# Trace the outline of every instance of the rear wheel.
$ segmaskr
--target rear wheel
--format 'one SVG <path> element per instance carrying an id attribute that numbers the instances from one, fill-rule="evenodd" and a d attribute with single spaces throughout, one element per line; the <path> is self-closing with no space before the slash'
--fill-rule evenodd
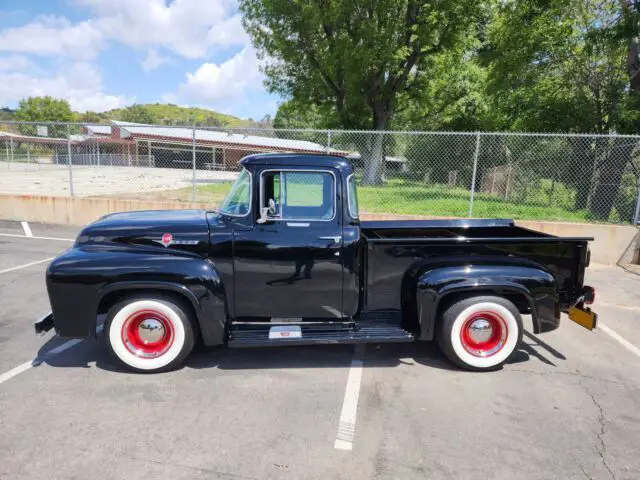
<path id="1" fill-rule="evenodd" d="M 189 310 L 183 303 L 169 298 L 144 296 L 146 297 L 130 297 L 114 305 L 109 311 L 105 325 L 105 335 L 108 349 L 115 359 L 129 369 L 140 372 L 158 372 L 172 369 L 181 364 L 193 348 L 195 341 L 195 332 L 189 317 Z"/>
<path id="2" fill-rule="evenodd" d="M 476 371 L 494 370 L 501 367 L 515 351 L 521 341 L 523 333 L 523 326 L 521 316 L 513 303 L 501 297 L 493 296 L 477 296 L 463 299 L 449 306 L 442 315 L 442 322 L 437 333 L 437 337 L 439 345 L 444 354 L 452 361 L 463 368 Z"/>

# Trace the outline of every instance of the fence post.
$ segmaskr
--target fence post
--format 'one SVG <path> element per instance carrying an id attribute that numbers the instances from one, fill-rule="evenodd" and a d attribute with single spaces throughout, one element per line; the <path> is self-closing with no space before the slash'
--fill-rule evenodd
<path id="1" fill-rule="evenodd" d="M 72 197 L 74 196 L 73 179 L 72 161 L 71 144 L 71 130 L 69 125 L 67 125 L 67 135 L 68 139 L 67 143 L 68 163 L 69 180 L 70 196 Z"/>
<path id="2" fill-rule="evenodd" d="M 635 212 L 633 221 L 635 226 L 636 225 L 640 223 L 640 174 L 637 179 L 638 188 L 637 191 L 637 196 Z"/>
<path id="3" fill-rule="evenodd" d="M 195 202 L 196 194 L 196 128 L 194 122 L 192 129 L 192 202 Z"/>
<path id="4" fill-rule="evenodd" d="M 10 148 L 9 167 L 10 170 L 11 165 L 13 162 L 14 158 L 13 141 L 13 137 L 10 137 Z"/>
<path id="5" fill-rule="evenodd" d="M 330 154 L 331 144 L 331 130 L 328 130 L 327 133 L 327 155 Z"/>
<path id="6" fill-rule="evenodd" d="M 473 207 L 474 201 L 475 189 L 477 170 L 477 166 L 479 154 L 480 144 L 480 132 L 476 132 L 476 142 L 474 154 L 473 165 L 473 169 L 471 185 L 470 201 L 469 206 L 469 211 L 468 216 L 471 218 L 473 214 Z"/>

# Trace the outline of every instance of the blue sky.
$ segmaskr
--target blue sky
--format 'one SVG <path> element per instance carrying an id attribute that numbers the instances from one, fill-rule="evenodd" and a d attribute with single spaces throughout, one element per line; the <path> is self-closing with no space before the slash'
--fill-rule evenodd
<path id="1" fill-rule="evenodd" d="M 275 112 L 279 98 L 266 92 L 256 55 L 241 25 L 236 0 L 0 0 L 0 106 L 15 107 L 20 99 L 28 96 L 47 95 L 67 99 L 76 111 L 102 111 L 135 103 L 169 102 L 181 105 L 200 106 L 246 118 L 258 119 Z"/>

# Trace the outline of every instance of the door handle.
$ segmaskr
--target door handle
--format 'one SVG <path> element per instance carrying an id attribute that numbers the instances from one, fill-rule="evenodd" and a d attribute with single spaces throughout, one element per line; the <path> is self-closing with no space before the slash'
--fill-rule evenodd
<path id="1" fill-rule="evenodd" d="M 334 244 L 335 243 L 340 243 L 342 236 L 336 235 L 338 236 L 322 236 L 318 237 L 319 239 L 324 240 L 332 240 Z"/>

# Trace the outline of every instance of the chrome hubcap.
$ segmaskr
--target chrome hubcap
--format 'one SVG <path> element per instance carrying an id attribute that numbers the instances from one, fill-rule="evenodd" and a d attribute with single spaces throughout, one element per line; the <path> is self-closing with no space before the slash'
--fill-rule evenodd
<path id="1" fill-rule="evenodd" d="M 165 334 L 165 328 L 163 323 L 159 320 L 152 318 L 143 320 L 138 327 L 138 334 L 141 341 L 145 343 L 153 343 L 158 342 L 164 338 Z"/>
<path id="2" fill-rule="evenodd" d="M 469 327 L 469 335 L 474 342 L 479 344 L 485 342 L 489 341 L 493 334 L 493 328 L 491 322 L 484 318 L 480 318 L 473 321 Z"/>

